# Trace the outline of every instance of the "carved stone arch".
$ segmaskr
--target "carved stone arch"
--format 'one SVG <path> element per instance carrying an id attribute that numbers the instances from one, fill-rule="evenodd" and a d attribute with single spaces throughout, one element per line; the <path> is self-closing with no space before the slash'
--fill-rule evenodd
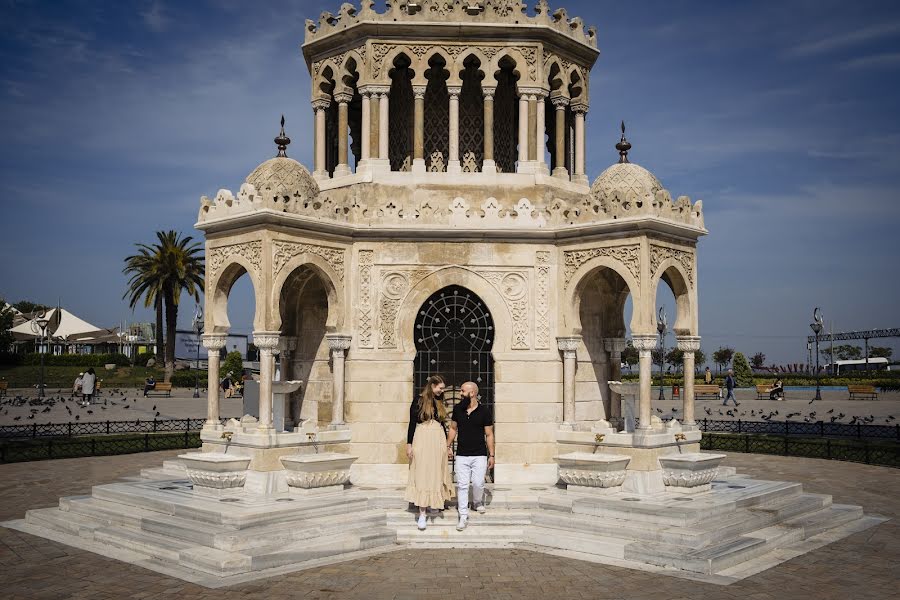
<path id="1" fill-rule="evenodd" d="M 413 85 L 427 85 L 428 81 L 425 75 L 427 71 L 431 68 L 430 62 L 436 56 L 440 56 L 444 61 L 444 69 L 449 72 L 449 77 L 446 82 L 446 86 L 456 86 L 461 85 L 461 81 L 455 73 L 453 67 L 455 62 L 446 50 L 439 46 L 432 46 L 415 61 L 415 75 L 413 79 Z"/>
<path id="2" fill-rule="evenodd" d="M 326 59 L 322 64 L 313 86 L 313 91 L 315 95 L 330 99 L 335 91 L 335 87 L 340 85 L 342 70 L 332 59 Z"/>
<path id="3" fill-rule="evenodd" d="M 354 85 L 347 87 L 359 86 L 366 76 L 366 63 L 356 50 L 350 50 L 343 55 L 343 60 L 341 64 L 341 80 L 346 86 L 351 79 Z M 356 69 L 351 69 L 352 65 Z"/>
<path id="4" fill-rule="evenodd" d="M 432 294 L 450 285 L 458 285 L 469 289 L 484 301 L 493 319 L 496 332 L 493 347 L 494 352 L 509 352 L 511 348 L 513 321 L 509 307 L 499 291 L 486 279 L 474 271 L 462 266 L 454 265 L 441 268 L 429 274 L 420 281 L 414 283 L 399 303 L 397 325 L 397 338 L 399 347 L 404 353 L 415 354 L 414 328 L 416 316 L 422 305 Z"/>
<path id="5" fill-rule="evenodd" d="M 227 312 L 228 300 L 232 289 L 237 280 L 246 273 L 249 277 L 254 291 L 255 306 L 253 323 L 255 330 L 266 330 L 265 313 L 266 299 L 262 296 L 265 292 L 260 282 L 261 268 L 262 241 L 248 243 L 209 249 L 207 277 L 205 284 L 205 333 L 227 333 L 230 329 L 230 323 Z M 228 255 L 217 265 L 214 257 L 217 252 Z M 239 250 L 238 247 L 252 249 L 247 251 Z"/>
<path id="6" fill-rule="evenodd" d="M 692 276 L 685 268 L 682 262 L 674 257 L 665 257 L 658 261 L 653 260 L 653 251 L 666 250 L 658 246 L 651 246 L 651 264 L 654 270 L 651 276 L 651 285 L 650 296 L 655 299 L 658 292 L 660 281 L 666 282 L 675 297 L 676 311 L 676 319 L 671 329 L 679 335 L 699 335 L 695 318 L 696 312 L 695 300 L 696 296 Z"/>
<path id="7" fill-rule="evenodd" d="M 461 81 L 461 73 L 466 69 L 465 62 L 470 58 L 476 58 L 480 63 L 478 68 L 482 75 L 482 85 L 486 87 L 492 87 L 496 85 L 496 80 L 494 79 L 493 72 L 489 69 L 490 61 L 478 48 L 468 48 L 460 53 L 452 64 L 451 75 L 451 80 L 454 76 Z"/>
<path id="8" fill-rule="evenodd" d="M 633 275 L 630 269 L 617 259 L 608 255 L 600 255 L 589 259 L 579 266 L 571 275 L 566 284 L 564 294 L 564 327 L 569 331 L 580 331 L 582 327 L 580 316 L 582 295 L 586 286 L 590 284 L 592 278 L 599 269 L 608 268 L 615 272 L 625 283 L 633 301 L 632 317 L 630 327 L 632 331 L 642 331 L 642 320 L 640 283 L 638 278 Z"/>
<path id="9" fill-rule="evenodd" d="M 568 88 L 570 83 L 569 74 L 565 69 L 560 59 L 555 56 L 551 56 L 544 64 L 542 84 L 547 87 L 554 96 L 561 95 L 568 98 L 569 90 Z M 555 80 L 560 83 L 554 85 Z"/>
<path id="10" fill-rule="evenodd" d="M 394 68 L 394 63 L 398 57 L 403 56 L 410 62 L 410 69 L 415 77 L 420 71 L 416 55 L 404 46 L 396 46 L 391 48 L 380 62 L 380 67 L 377 65 L 373 66 L 373 75 L 377 72 L 376 82 L 380 84 L 390 85 L 392 81 L 390 74 Z"/>
<path id="11" fill-rule="evenodd" d="M 500 63 L 503 59 L 507 59 L 514 64 L 513 72 L 516 76 L 518 85 L 534 84 L 536 82 L 531 81 L 528 72 L 528 62 L 520 52 L 513 48 L 504 48 L 491 60 L 489 71 L 492 77 L 501 69 Z"/>
<path id="12" fill-rule="evenodd" d="M 313 252 L 306 251 L 298 253 L 285 262 L 274 274 L 271 298 L 270 296 L 272 321 L 270 330 L 277 331 L 281 329 L 282 325 L 281 309 L 280 304 L 284 287 L 286 283 L 293 273 L 302 268 L 307 268 L 315 273 L 320 279 L 325 288 L 328 301 L 328 316 L 326 322 L 326 331 L 337 331 L 343 328 L 345 320 L 343 301 L 344 296 L 342 276 L 337 273 L 329 262 Z"/>
<path id="13" fill-rule="evenodd" d="M 573 65 L 566 72 L 566 81 L 565 85 L 572 103 L 588 103 L 588 82 L 582 71 L 578 67 Z"/>

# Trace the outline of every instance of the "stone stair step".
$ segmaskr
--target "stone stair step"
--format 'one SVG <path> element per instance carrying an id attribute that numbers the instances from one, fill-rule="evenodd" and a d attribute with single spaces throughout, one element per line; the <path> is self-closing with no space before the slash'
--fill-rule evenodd
<path id="1" fill-rule="evenodd" d="M 145 531 L 135 531 L 120 527 L 105 527 L 97 529 L 94 533 L 94 540 L 106 544 L 170 562 L 177 563 L 179 559 L 179 554 L 182 550 L 196 546 L 196 544 Z"/>
<path id="2" fill-rule="evenodd" d="M 804 515 L 785 520 L 784 525 L 802 528 L 805 539 L 863 517 L 862 507 L 850 505 L 831 504 L 830 506 L 814 513 Z"/>
<path id="3" fill-rule="evenodd" d="M 188 569 L 219 575 L 236 575 L 251 571 L 251 557 L 243 554 L 202 546 L 196 546 L 181 550 L 178 554 L 178 564 Z"/>
<path id="4" fill-rule="evenodd" d="M 252 549 L 245 552 L 249 556 L 252 570 L 258 570 L 277 567 L 282 565 L 300 563 L 326 557 L 395 543 L 396 537 L 395 532 L 386 528 L 372 528 L 364 532 L 331 535 L 311 540 L 298 541 L 291 544 Z"/>
<path id="5" fill-rule="evenodd" d="M 567 550 L 620 559 L 625 559 L 625 549 L 632 541 L 623 539 L 596 534 L 592 532 L 566 530 L 543 527 L 535 525 L 527 529 L 525 535 L 525 542 L 540 546 Z"/>
<path id="6" fill-rule="evenodd" d="M 462 531 L 457 531 L 454 525 L 430 525 L 423 531 L 418 530 L 415 524 L 396 528 L 397 542 L 409 544 L 413 546 L 427 546 L 431 547 L 440 546 L 463 546 L 506 547 L 525 541 L 527 527 L 499 526 L 468 527 Z"/>
<path id="7" fill-rule="evenodd" d="M 25 517 L 26 523 L 61 533 L 85 538 L 92 539 L 96 530 L 101 528 L 105 525 L 92 518 L 62 511 L 57 507 L 27 510 Z"/>
<path id="8" fill-rule="evenodd" d="M 469 512 L 468 527 L 500 526 L 515 526 L 520 527 L 530 525 L 532 511 L 516 510 L 490 509 L 484 515 L 473 510 Z M 398 510 L 387 511 L 386 522 L 387 527 L 403 527 L 415 523 L 417 518 L 417 511 L 411 510 L 399 511 Z M 448 509 L 437 515 L 431 514 L 428 518 L 428 525 L 446 525 L 455 527 L 458 522 L 458 514 L 456 510 Z"/>
<path id="9" fill-rule="evenodd" d="M 762 513 L 769 514 L 777 520 L 783 520 L 798 515 L 823 509 L 831 505 L 832 499 L 831 495 L 821 494 L 802 493 L 798 499 L 792 496 L 779 498 L 756 506 L 750 507 L 748 510 L 755 513 Z"/>
<path id="10" fill-rule="evenodd" d="M 60 499 L 60 510 L 92 518 L 105 525 L 120 525 L 140 530 L 141 519 L 156 513 L 136 508 L 101 500 L 88 496 L 68 497 Z"/>
<path id="11" fill-rule="evenodd" d="M 745 560 L 764 554 L 770 549 L 762 538 L 740 537 L 688 553 L 686 548 L 664 544 L 654 544 L 642 542 L 635 543 L 625 547 L 625 558 L 659 566 L 706 574 L 711 574 Z"/>

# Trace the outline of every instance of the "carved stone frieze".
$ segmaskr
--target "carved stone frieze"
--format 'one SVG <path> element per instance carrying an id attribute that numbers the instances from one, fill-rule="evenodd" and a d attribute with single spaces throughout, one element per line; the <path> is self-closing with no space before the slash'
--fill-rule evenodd
<path id="1" fill-rule="evenodd" d="M 529 288 L 527 271 L 506 271 L 484 270 L 476 272 L 498 290 L 503 298 L 512 317 L 513 327 L 511 345 L 512 349 L 530 349 L 529 322 L 529 309 L 527 297 Z"/>
<path id="2" fill-rule="evenodd" d="M 379 345 L 382 348 L 397 348 L 397 341 L 395 332 L 398 312 L 401 300 L 382 295 L 380 302 L 379 315 L 379 332 L 380 336 Z"/>
<path id="3" fill-rule="evenodd" d="M 694 281 L 694 252 L 654 244 L 650 244 L 650 270 L 652 275 L 656 276 L 658 269 L 662 262 L 667 259 L 671 258 L 680 263 L 687 275 L 690 286 L 693 287 Z"/>
<path id="4" fill-rule="evenodd" d="M 318 245 L 293 242 L 276 241 L 273 245 L 273 275 L 277 276 L 287 263 L 295 256 L 306 253 L 319 256 L 326 261 L 336 274 L 339 280 L 343 280 L 345 250 L 338 248 Z"/>
<path id="5" fill-rule="evenodd" d="M 359 336 L 358 343 L 360 348 L 370 348 L 374 347 L 372 330 L 373 320 L 373 285 L 372 281 L 374 260 L 374 250 L 360 250 L 359 255 L 359 302 L 358 306 L 359 322 Z"/>
<path id="6" fill-rule="evenodd" d="M 215 279 L 221 269 L 228 263 L 230 258 L 235 256 L 239 256 L 250 262 L 258 277 L 261 271 L 262 251 L 262 241 L 251 241 L 247 242 L 216 247 L 210 249 L 207 261 L 208 277 L 211 281 Z"/>
<path id="7" fill-rule="evenodd" d="M 421 60 L 431 49 L 438 49 L 446 54 L 454 60 L 468 50 L 477 50 L 490 60 L 508 46 L 494 45 L 475 46 L 471 45 L 453 45 L 445 44 L 437 45 L 419 44 L 403 45 L 397 44 L 373 43 L 371 70 L 373 78 L 378 79 L 391 67 L 384 63 L 385 58 L 396 48 L 401 48 Z M 537 47 L 531 46 L 523 46 L 515 48 L 521 53 L 527 64 L 529 74 L 531 81 L 536 81 L 538 68 Z M 321 66 L 318 60 L 314 65 L 314 74 L 318 75 Z M 424 64 L 423 69 L 428 67 Z"/>
<path id="8" fill-rule="evenodd" d="M 569 285 L 574 274 L 581 266 L 593 258 L 603 256 L 611 258 L 624 266 L 639 284 L 640 280 L 640 248 L 639 244 L 603 247 L 579 250 L 564 251 L 565 275 L 565 286 Z"/>
<path id="9" fill-rule="evenodd" d="M 537 251 L 536 256 L 536 273 L 535 306 L 536 320 L 535 349 L 548 349 L 550 342 L 550 300 L 549 296 L 550 284 L 550 251 Z"/>

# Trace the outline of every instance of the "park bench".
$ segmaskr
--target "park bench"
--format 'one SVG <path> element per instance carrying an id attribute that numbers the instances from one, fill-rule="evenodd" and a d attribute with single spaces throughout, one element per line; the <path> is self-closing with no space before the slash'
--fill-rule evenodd
<path id="1" fill-rule="evenodd" d="M 763 384 L 761 385 L 756 385 L 757 399 L 760 400 L 766 400 L 771 399 L 770 393 L 774 389 L 771 385 Z M 779 396 L 784 397 L 783 387 L 781 392 Z"/>
<path id="2" fill-rule="evenodd" d="M 858 397 L 862 399 L 870 399 L 877 400 L 877 393 L 874 386 L 866 385 L 848 385 L 849 399 L 852 400 Z"/>
<path id="3" fill-rule="evenodd" d="M 161 382 L 157 382 L 154 388 L 147 391 L 147 395 L 154 393 L 165 393 L 166 397 L 170 397 L 172 389 L 172 383 Z"/>
<path id="4" fill-rule="evenodd" d="M 720 387 L 715 384 L 695 384 L 694 389 L 694 395 L 696 399 L 702 396 L 711 396 L 718 399 L 720 396 Z"/>
<path id="5" fill-rule="evenodd" d="M 9 381 L 0 381 L 0 397 L 2 397 L 6 395 L 8 390 L 9 385 Z"/>

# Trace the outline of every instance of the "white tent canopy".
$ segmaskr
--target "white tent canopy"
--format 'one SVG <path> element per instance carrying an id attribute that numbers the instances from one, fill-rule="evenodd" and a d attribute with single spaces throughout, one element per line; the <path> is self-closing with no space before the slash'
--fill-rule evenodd
<path id="1" fill-rule="evenodd" d="M 102 333 L 100 328 L 81 319 L 65 309 L 58 308 L 48 310 L 45 317 L 48 321 L 48 334 L 54 338 L 66 340 L 73 338 L 83 337 L 87 334 L 94 333 Z M 38 338 L 40 330 L 37 326 L 35 318 L 14 327 L 10 330 L 18 340 L 29 340 Z"/>

